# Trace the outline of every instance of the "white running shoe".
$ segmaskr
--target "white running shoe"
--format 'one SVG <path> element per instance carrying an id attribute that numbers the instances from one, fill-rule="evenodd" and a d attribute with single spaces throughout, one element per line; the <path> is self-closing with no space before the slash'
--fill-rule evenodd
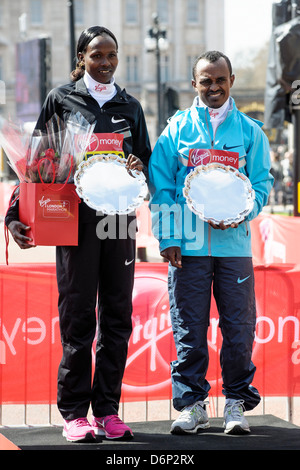
<path id="1" fill-rule="evenodd" d="M 224 411 L 224 428 L 225 428 L 224 432 L 227 434 L 245 434 L 250 433 L 249 425 L 244 415 L 244 411 L 243 400 L 230 399 L 226 399 Z"/>
<path id="2" fill-rule="evenodd" d="M 208 402 L 198 401 L 191 405 L 185 407 L 176 420 L 172 423 L 171 430 L 171 434 L 182 434 L 187 433 L 196 434 L 199 429 L 206 429 L 210 427 L 208 420 L 208 416 L 205 407 Z"/>

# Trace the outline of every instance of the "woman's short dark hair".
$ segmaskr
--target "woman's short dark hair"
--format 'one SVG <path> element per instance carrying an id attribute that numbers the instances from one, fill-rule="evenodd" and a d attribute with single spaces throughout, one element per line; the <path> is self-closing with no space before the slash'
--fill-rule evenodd
<path id="1" fill-rule="evenodd" d="M 118 42 L 114 34 L 108 29 L 104 27 L 100 26 L 93 26 L 84 30 L 81 34 L 78 40 L 77 47 L 77 59 L 79 53 L 85 53 L 87 49 L 88 45 L 95 37 L 100 36 L 108 35 L 113 39 L 116 44 L 117 51 L 118 49 Z M 81 61 L 77 61 L 76 69 L 71 72 L 71 80 L 76 81 L 80 79 L 84 75 L 84 71 L 85 71 L 84 67 L 81 63 Z"/>
<path id="2" fill-rule="evenodd" d="M 199 61 L 203 59 L 206 60 L 211 63 L 218 61 L 220 58 L 224 58 L 228 66 L 228 67 L 230 75 L 231 77 L 233 72 L 232 67 L 231 63 L 229 59 L 226 55 L 221 52 L 217 51 L 209 51 L 200 55 L 196 60 L 193 67 L 193 78 L 195 79 L 197 65 Z"/>

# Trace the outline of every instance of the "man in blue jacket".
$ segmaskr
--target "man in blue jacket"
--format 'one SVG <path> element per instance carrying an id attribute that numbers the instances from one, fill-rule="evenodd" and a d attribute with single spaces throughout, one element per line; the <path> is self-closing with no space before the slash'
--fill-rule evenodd
<path id="1" fill-rule="evenodd" d="M 170 308 L 177 358 L 171 364 L 174 409 L 181 412 L 171 428 L 171 433 L 193 433 L 209 427 L 208 417 L 205 407 L 210 387 L 206 377 L 208 358 L 207 334 L 212 286 L 218 309 L 223 342 L 220 357 L 225 400 L 224 419 L 225 433 L 242 434 L 251 432 L 243 412 L 253 409 L 260 401 L 259 392 L 251 385 L 256 369 L 251 359 L 256 323 L 256 315 L 250 229 L 249 221 L 256 217 L 267 202 L 273 179 L 270 173 L 269 141 L 261 129 L 262 124 L 239 112 L 229 92 L 235 80 L 229 59 L 221 52 L 211 51 L 199 57 L 194 65 L 192 84 L 197 94 L 192 106 L 186 110 L 177 112 L 159 138 L 152 154 L 149 167 L 153 231 L 160 243 L 160 254 L 169 261 L 169 288 Z M 204 155 L 215 155 L 224 163 L 238 168 L 239 172 L 248 176 L 255 192 L 254 210 L 240 223 L 228 225 L 202 221 L 188 209 L 183 193 L 185 178 L 191 167 L 205 163 Z"/>

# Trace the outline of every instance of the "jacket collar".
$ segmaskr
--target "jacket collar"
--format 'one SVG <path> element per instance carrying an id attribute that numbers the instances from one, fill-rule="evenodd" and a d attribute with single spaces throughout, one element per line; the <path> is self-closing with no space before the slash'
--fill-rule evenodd
<path id="1" fill-rule="evenodd" d="M 202 109 L 204 113 L 205 112 L 207 108 L 207 106 L 203 104 L 199 104 L 199 98 L 200 97 L 196 96 L 193 102 L 192 107 L 193 108 L 197 108 L 198 110 Z M 235 109 L 236 109 L 236 105 L 234 100 L 230 95 L 229 100 L 229 108 L 228 113 Z"/>
<path id="2" fill-rule="evenodd" d="M 84 81 L 83 76 L 82 78 L 75 82 L 75 86 L 74 91 L 79 94 L 86 96 L 91 96 L 87 89 L 86 85 Z M 124 88 L 123 91 L 115 82 L 115 85 L 117 92 L 113 99 L 110 101 L 127 102 L 128 102 L 127 94 Z"/>

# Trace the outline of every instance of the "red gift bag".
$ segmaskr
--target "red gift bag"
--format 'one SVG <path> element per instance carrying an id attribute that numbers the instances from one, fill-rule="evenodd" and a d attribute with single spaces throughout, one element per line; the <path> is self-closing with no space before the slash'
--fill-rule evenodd
<path id="1" fill-rule="evenodd" d="M 78 206 L 80 199 L 75 190 L 75 184 L 60 184 L 46 185 L 43 183 L 28 183 L 22 182 L 20 185 L 19 208 L 19 220 L 32 228 L 25 234 L 32 239 L 31 245 L 56 246 L 78 245 Z"/>

